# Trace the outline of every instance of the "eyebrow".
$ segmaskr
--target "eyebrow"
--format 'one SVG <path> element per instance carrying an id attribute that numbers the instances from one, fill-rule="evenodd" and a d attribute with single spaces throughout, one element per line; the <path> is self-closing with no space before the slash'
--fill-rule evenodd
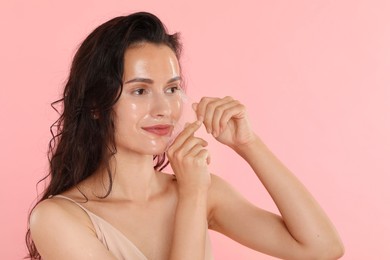
<path id="1" fill-rule="evenodd" d="M 151 79 L 147 78 L 141 78 L 137 77 L 137 78 L 132 79 L 125 82 L 124 84 L 132 83 L 134 82 L 138 82 L 152 84 L 155 82 Z M 182 78 L 179 76 L 177 76 L 173 78 L 169 80 L 168 80 L 167 84 L 177 81 L 181 80 Z"/>

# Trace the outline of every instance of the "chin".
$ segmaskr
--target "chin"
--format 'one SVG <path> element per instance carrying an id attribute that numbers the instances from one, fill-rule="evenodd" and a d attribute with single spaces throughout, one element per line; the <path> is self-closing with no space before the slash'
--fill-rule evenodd
<path id="1" fill-rule="evenodd" d="M 168 146 L 163 147 L 165 148 L 159 149 L 152 149 L 154 150 L 150 152 L 150 155 L 158 155 L 162 154 L 168 150 Z"/>
<path id="2" fill-rule="evenodd" d="M 167 150 L 171 143 L 169 138 L 161 138 L 159 139 L 148 139 L 150 140 L 133 139 L 132 142 L 117 144 L 117 148 L 125 152 L 126 153 L 135 153 L 141 155 L 157 155 L 162 154 L 167 151 Z"/>
<path id="3" fill-rule="evenodd" d="M 164 143 L 166 144 L 161 144 L 153 146 L 154 147 L 149 147 L 145 146 L 143 150 L 144 152 L 144 154 L 153 155 L 157 155 L 162 154 L 167 151 L 168 147 L 169 147 L 169 143 Z"/>

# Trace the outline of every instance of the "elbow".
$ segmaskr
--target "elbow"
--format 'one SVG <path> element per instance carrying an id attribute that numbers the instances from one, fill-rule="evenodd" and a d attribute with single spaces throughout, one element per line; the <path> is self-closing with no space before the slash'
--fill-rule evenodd
<path id="1" fill-rule="evenodd" d="M 328 260 L 340 259 L 344 254 L 345 250 L 343 243 L 340 241 L 341 242 L 335 243 L 326 250 L 326 252 L 324 252 L 324 257 L 321 257 L 321 259 Z"/>
<path id="2" fill-rule="evenodd" d="M 341 240 L 335 240 L 337 241 L 330 242 L 314 251 L 308 259 L 329 260 L 334 260 L 339 259 L 344 255 L 345 249 L 343 244 Z"/>
<path id="3" fill-rule="evenodd" d="M 336 247 L 335 245 L 334 255 L 334 259 L 339 259 L 343 256 L 345 252 L 345 248 L 342 242 L 340 240 L 337 245 Z"/>
<path id="4" fill-rule="evenodd" d="M 327 258 L 323 258 L 326 259 L 339 259 L 344 255 L 345 251 L 344 245 L 342 241 L 338 235 L 336 235 L 332 242 L 329 242 L 327 253 Z"/>

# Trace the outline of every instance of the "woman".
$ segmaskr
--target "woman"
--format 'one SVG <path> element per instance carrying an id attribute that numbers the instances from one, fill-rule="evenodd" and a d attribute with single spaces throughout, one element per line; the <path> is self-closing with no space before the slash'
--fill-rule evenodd
<path id="1" fill-rule="evenodd" d="M 207 228 L 223 233 L 242 244 L 263 253 L 286 259 L 337 259 L 344 253 L 342 243 L 328 218 L 302 184 L 274 156 L 250 128 L 245 107 L 231 97 L 219 98 L 204 98 L 192 105 L 198 120 L 191 123 L 171 142 L 173 129 L 180 117 L 182 108 L 182 79 L 179 61 L 181 49 L 177 33 L 169 36 L 160 20 L 152 14 L 142 12 L 112 19 L 95 29 L 81 45 L 74 58 L 62 100 L 63 111 L 56 124 L 57 130 L 49 146 L 50 164 L 50 182 L 30 216 L 30 228 L 26 236 L 31 258 L 62 259 L 212 259 Z M 231 148 L 248 162 L 279 208 L 281 217 L 258 208 L 247 201 L 222 179 L 208 172 L 209 155 L 206 141 L 196 136 L 196 132 L 202 125 L 220 142 Z M 160 172 L 166 165 L 166 153 L 175 175 Z"/>

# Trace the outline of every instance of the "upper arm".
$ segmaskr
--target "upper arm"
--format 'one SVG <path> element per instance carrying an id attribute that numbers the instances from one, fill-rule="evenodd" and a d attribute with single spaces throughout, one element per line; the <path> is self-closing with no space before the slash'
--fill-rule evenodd
<path id="1" fill-rule="evenodd" d="M 32 213 L 30 220 L 30 227 L 32 238 L 38 251 L 44 260 L 54 259 L 58 260 L 65 259 L 115 259 L 112 255 L 103 245 L 98 239 L 91 225 L 88 225 L 88 216 L 77 206 L 65 201 L 61 201 L 52 199 L 48 199 L 39 203 Z"/>
<path id="2" fill-rule="evenodd" d="M 236 191 L 226 182 L 217 176 L 212 175 L 212 182 L 209 193 L 210 213 L 209 228 L 225 235 L 242 244 L 260 252 L 279 257 L 292 259 L 302 257 L 304 252 L 297 241 L 289 233 L 281 217 L 277 215 L 259 208 L 255 206 L 247 200 L 240 194 Z"/>

